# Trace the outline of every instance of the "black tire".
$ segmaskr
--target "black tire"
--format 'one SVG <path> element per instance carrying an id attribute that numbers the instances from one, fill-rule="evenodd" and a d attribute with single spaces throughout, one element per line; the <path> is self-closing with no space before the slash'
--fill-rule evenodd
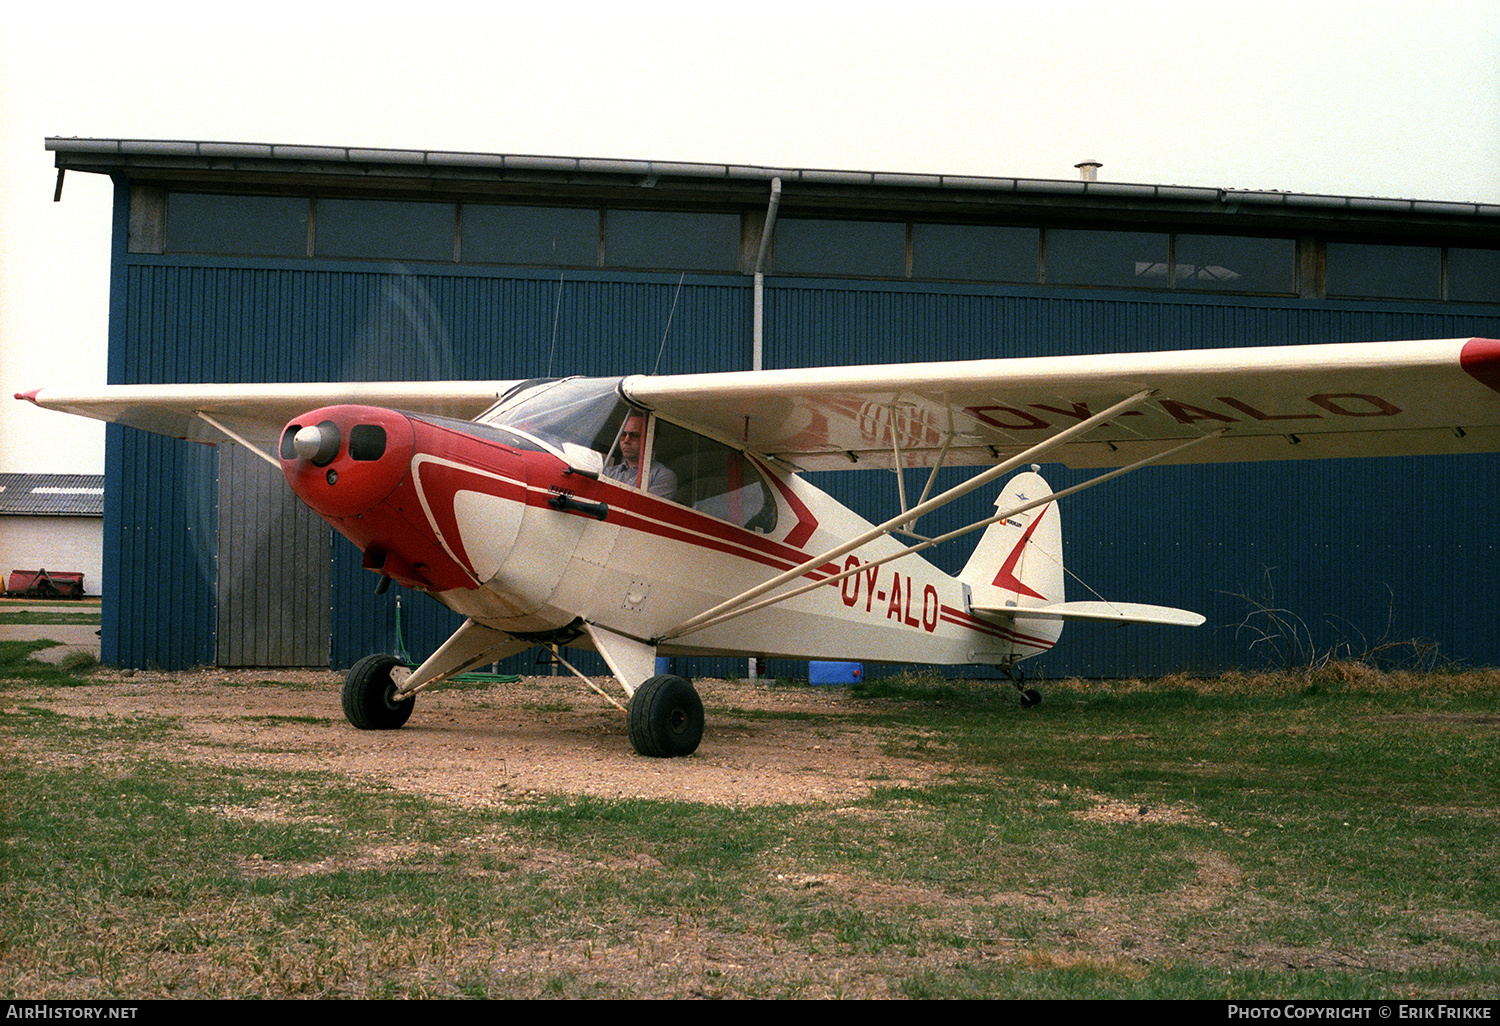
<path id="1" fill-rule="evenodd" d="M 1031 708 L 1041 703 L 1042 697 L 1040 693 L 1033 689 L 1026 689 L 1021 692 L 1021 704 L 1023 708 Z"/>
<path id="2" fill-rule="evenodd" d="M 691 683 L 679 676 L 659 675 L 649 679 L 636 690 L 629 703 L 627 721 L 629 737 L 636 752 L 644 756 L 665 758 L 690 755 L 697 749 L 702 737 L 705 719 L 701 700 Z"/>
<path id="3" fill-rule="evenodd" d="M 357 728 L 364 730 L 387 730 L 398 729 L 406 723 L 414 709 L 414 696 L 395 701 L 396 684 L 391 677 L 391 670 L 400 664 L 396 657 L 386 654 L 374 654 L 366 657 L 357 662 L 347 674 L 342 693 L 343 710 L 349 722 Z"/>

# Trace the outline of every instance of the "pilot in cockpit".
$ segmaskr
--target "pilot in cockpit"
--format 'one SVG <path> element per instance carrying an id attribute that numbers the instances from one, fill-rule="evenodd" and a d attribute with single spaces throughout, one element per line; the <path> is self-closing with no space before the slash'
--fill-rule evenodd
<path id="1" fill-rule="evenodd" d="M 644 415 L 633 413 L 627 417 L 621 429 L 618 441 L 618 462 L 613 462 L 603 470 L 603 476 L 647 491 L 658 496 L 672 498 L 678 487 L 676 475 L 672 470 L 660 463 L 651 461 L 647 480 L 641 481 L 640 466 L 642 450 L 644 446 L 646 421 Z"/>

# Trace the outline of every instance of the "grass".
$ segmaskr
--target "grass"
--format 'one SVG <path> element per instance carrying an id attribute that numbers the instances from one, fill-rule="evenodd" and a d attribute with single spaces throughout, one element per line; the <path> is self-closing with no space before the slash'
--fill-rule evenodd
<path id="1" fill-rule="evenodd" d="M 795 802 L 741 808 L 684 801 L 535 795 L 472 810 L 329 773 L 203 765 L 158 754 L 182 729 L 171 717 L 81 718 L 12 695 L 79 683 L 57 668 L 31 669 L 14 646 L 1 648 L 0 715 L 0 992 L 10 998 L 289 997 L 589 997 L 1492 998 L 1500 987 L 1500 675 L 1482 673 L 1407 677 L 1334 667 L 1307 674 L 1191 680 L 1052 683 L 1040 708 L 1022 711 L 1009 688 L 910 678 L 860 685 L 858 705 L 825 716 L 827 730 L 876 730 L 891 756 L 947 768 L 928 786 L 874 780 L 866 798 L 832 805 Z"/>
<path id="2" fill-rule="evenodd" d="M 60 624 L 99 625 L 101 618 L 100 609 L 96 606 L 91 609 L 49 609 L 41 610 L 0 608 L 0 624 Z"/>
<path id="3" fill-rule="evenodd" d="M 4 688 L 6 681 L 21 681 L 58 687 L 81 686 L 90 683 L 85 674 L 97 666 L 97 661 L 86 653 L 72 653 L 57 665 L 30 658 L 32 654 L 55 646 L 59 643 L 50 640 L 8 641 L 0 640 L 0 689 Z"/>

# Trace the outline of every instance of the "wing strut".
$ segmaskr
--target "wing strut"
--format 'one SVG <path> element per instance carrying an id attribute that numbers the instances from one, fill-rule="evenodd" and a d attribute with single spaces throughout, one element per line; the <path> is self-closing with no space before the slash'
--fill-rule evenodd
<path id="1" fill-rule="evenodd" d="M 904 456 L 901 449 L 899 432 L 896 421 L 897 415 L 897 405 L 893 402 L 889 407 L 894 470 L 896 478 L 899 505 L 903 513 L 907 511 L 907 499 L 904 476 Z M 918 504 L 925 502 L 930 494 L 954 440 L 955 434 L 951 422 L 951 411 L 949 417 L 949 427 L 942 447 L 929 473 Z M 915 531 L 916 517 L 905 522 L 899 532 L 921 540 L 928 540 L 926 536 Z"/>
<path id="2" fill-rule="evenodd" d="M 279 460 L 246 439 L 203 411 L 198 410 L 194 412 L 196 416 L 230 439 L 269 463 L 279 471 L 281 467 Z"/>
<path id="3" fill-rule="evenodd" d="M 680 636 L 737 607 L 742 606 L 776 588 L 847 553 L 979 488 L 1023 465 L 1034 461 L 1043 453 L 1097 427 L 1117 415 L 1142 404 L 1154 394 L 1156 390 L 1143 390 L 1065 429 L 1019 454 L 908 510 L 855 538 L 831 549 L 686 621 L 657 639 L 655 643 Z"/>
<path id="4" fill-rule="evenodd" d="M 833 585 L 870 568 L 954 539 L 1034 508 L 1077 493 L 1167 458 L 1178 452 L 1223 435 L 1228 429 L 1221 428 L 1211 433 L 1189 440 L 1162 452 L 1100 475 L 1081 483 L 1001 512 L 978 522 L 904 548 L 832 576 L 818 579 L 787 592 L 778 594 L 725 611 L 691 626 L 681 627 L 664 638 L 674 638 L 766 607 L 826 585 Z M 1027 611 L 1007 609 L 1003 612 L 1013 615 Z M 1121 619 L 1117 617 L 1095 616 L 1099 619 Z M 1075 603 L 1079 607 L 1091 604 Z"/>

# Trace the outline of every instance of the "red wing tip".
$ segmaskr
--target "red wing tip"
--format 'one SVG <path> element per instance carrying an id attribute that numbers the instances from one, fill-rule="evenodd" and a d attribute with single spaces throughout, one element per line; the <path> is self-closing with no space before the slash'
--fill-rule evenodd
<path id="1" fill-rule="evenodd" d="M 1500 392 L 1500 339 L 1472 338 L 1463 344 L 1460 354 L 1460 364 L 1464 371 L 1481 383 L 1495 391 Z"/>
<path id="2" fill-rule="evenodd" d="M 38 388 L 27 392 L 19 392 L 15 393 L 14 398 L 18 400 L 25 400 L 37 404 L 37 397 L 42 389 Z"/>

